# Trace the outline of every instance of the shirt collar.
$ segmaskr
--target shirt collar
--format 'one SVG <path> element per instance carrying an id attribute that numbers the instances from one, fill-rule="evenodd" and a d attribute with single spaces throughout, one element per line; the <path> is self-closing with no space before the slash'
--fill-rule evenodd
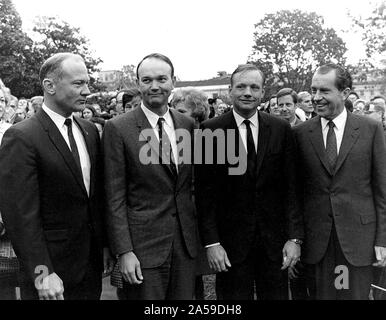
<path id="1" fill-rule="evenodd" d="M 244 120 L 247 120 L 241 116 L 232 108 L 232 111 L 238 128 L 242 125 Z M 256 110 L 256 112 L 252 117 L 248 119 L 254 127 L 258 128 L 258 113 Z"/>
<path id="2" fill-rule="evenodd" d="M 347 111 L 345 107 L 344 107 L 343 111 L 334 119 L 332 120 L 335 126 L 338 131 L 343 130 L 345 126 L 347 118 Z M 325 130 L 328 125 L 329 120 L 325 119 L 326 118 L 321 117 L 321 120 L 322 130 Z"/>
<path id="3" fill-rule="evenodd" d="M 146 107 L 142 101 L 141 106 L 142 110 L 147 118 L 152 128 L 155 129 L 157 125 L 160 116 L 155 113 Z M 165 123 L 170 127 L 173 128 L 173 122 L 169 108 L 168 106 L 166 113 L 161 117 L 165 119 Z"/>
<path id="4" fill-rule="evenodd" d="M 58 128 L 60 128 L 64 126 L 64 123 L 67 118 L 66 118 L 59 114 L 55 112 L 45 105 L 45 103 L 43 103 L 42 108 L 48 115 Z M 73 121 L 73 116 L 72 113 L 70 117 L 67 117 Z"/>

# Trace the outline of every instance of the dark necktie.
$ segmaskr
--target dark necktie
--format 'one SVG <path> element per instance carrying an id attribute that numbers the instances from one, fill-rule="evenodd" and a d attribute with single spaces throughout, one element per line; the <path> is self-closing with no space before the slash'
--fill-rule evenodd
<path id="1" fill-rule="evenodd" d="M 67 126 L 67 131 L 70 144 L 71 151 L 75 161 L 81 174 L 82 174 L 80 159 L 78 150 L 74 137 L 72 129 L 72 120 L 69 118 L 68 117 L 65 121 L 65 125 Z"/>
<path id="2" fill-rule="evenodd" d="M 160 148 L 159 151 L 160 157 L 162 162 L 161 163 L 169 165 L 170 168 L 174 176 L 177 176 L 177 171 L 173 155 L 173 153 L 170 140 L 165 130 L 164 125 L 165 119 L 161 117 L 158 120 L 157 124 L 158 124 Z"/>
<path id="3" fill-rule="evenodd" d="M 255 173 L 256 165 L 256 158 L 257 156 L 251 128 L 250 125 L 250 120 L 245 120 L 243 121 L 246 127 L 247 131 L 247 140 L 246 138 L 247 144 L 247 173 L 252 177 L 254 177 L 256 172 Z"/>
<path id="4" fill-rule="evenodd" d="M 331 169 L 334 170 L 338 154 L 337 153 L 337 142 L 335 133 L 334 129 L 335 125 L 333 121 L 329 121 L 328 123 L 329 129 L 327 134 L 326 147 L 326 151 L 327 155 L 330 165 Z"/>

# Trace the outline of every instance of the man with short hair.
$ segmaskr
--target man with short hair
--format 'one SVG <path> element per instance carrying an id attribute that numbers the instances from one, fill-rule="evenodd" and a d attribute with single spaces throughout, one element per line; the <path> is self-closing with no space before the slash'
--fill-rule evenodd
<path id="1" fill-rule="evenodd" d="M 290 88 L 282 88 L 277 94 L 277 105 L 276 107 L 278 111 L 278 116 L 283 119 L 289 122 L 292 128 L 293 127 L 303 122 L 296 117 L 295 112 L 298 100 L 298 96 L 294 90 Z"/>
<path id="2" fill-rule="evenodd" d="M 43 104 L 43 96 L 33 96 L 30 101 L 32 109 L 35 112 L 33 113 L 37 113 L 41 108 Z"/>
<path id="3" fill-rule="evenodd" d="M 316 267 L 316 299 L 368 299 L 372 277 L 372 264 L 376 261 L 375 265 L 384 267 L 386 263 L 386 149 L 382 125 L 370 119 L 347 112 L 344 103 L 352 88 L 352 76 L 341 66 L 334 64 L 326 64 L 317 69 L 312 79 L 312 99 L 318 116 L 294 128 L 298 149 L 298 158 L 299 187 L 304 213 L 306 236 L 303 261 Z"/>
<path id="4" fill-rule="evenodd" d="M 195 191 L 201 237 L 206 248 L 209 265 L 217 274 L 217 295 L 219 299 L 237 300 L 253 299 L 255 283 L 257 299 L 288 299 L 288 288 L 287 267 L 294 266 L 299 259 L 303 234 L 302 217 L 298 208 L 295 190 L 295 146 L 292 132 L 288 122 L 266 113 L 256 111 L 264 94 L 264 74 L 255 65 L 247 64 L 238 67 L 231 76 L 230 94 L 233 104 L 232 111 L 202 123 L 201 129 L 215 134 L 223 133 L 225 142 L 218 139 L 209 146 L 206 137 L 203 142 L 202 158 L 205 159 L 208 152 L 213 155 L 214 163 L 210 162 L 195 166 Z M 221 153 L 239 155 L 238 167 L 244 170 L 231 175 L 230 171 L 236 164 L 228 156 L 223 162 Z"/>
<path id="5" fill-rule="evenodd" d="M 316 116 L 316 114 L 314 111 L 314 106 L 312 105 L 311 96 L 309 92 L 303 91 L 298 93 L 298 107 L 295 112 L 301 121 L 305 121 L 310 119 Z"/>
<path id="6" fill-rule="evenodd" d="M 137 83 L 142 95 L 142 102 L 141 106 L 106 123 L 103 136 L 105 167 L 105 187 L 107 198 L 107 219 L 110 242 L 113 253 L 119 257 L 120 270 L 124 280 L 123 291 L 127 299 L 142 300 L 163 300 L 192 299 L 194 291 L 197 232 L 195 209 L 192 199 L 192 163 L 182 163 L 177 148 L 177 132 L 185 131 L 193 138 L 194 121 L 168 106 L 168 99 L 175 85 L 174 67 L 170 59 L 161 54 L 155 53 L 147 56 L 137 65 Z M 192 143 L 186 140 L 181 143 L 186 147 Z"/>
<path id="7" fill-rule="evenodd" d="M 377 95 L 372 98 L 371 101 L 374 105 L 375 109 L 383 109 L 383 112 L 386 113 L 386 97 L 382 95 Z"/>
<path id="8" fill-rule="evenodd" d="M 0 170 L 0 208 L 7 231 L 21 266 L 21 299 L 68 300 L 95 300 L 100 298 L 102 286 L 103 258 L 103 247 L 106 243 L 102 218 L 103 208 L 103 185 L 99 146 L 99 133 L 92 123 L 73 116 L 73 112 L 83 111 L 86 99 L 90 92 L 88 88 L 89 78 L 84 60 L 78 55 L 67 53 L 58 53 L 46 60 L 42 66 L 39 74 L 44 93 L 44 103 L 41 109 L 32 117 L 9 128 L 4 135 L 0 151 L 0 167 L 6 170 Z M 17 199 L 13 197 L 22 194 Z"/>

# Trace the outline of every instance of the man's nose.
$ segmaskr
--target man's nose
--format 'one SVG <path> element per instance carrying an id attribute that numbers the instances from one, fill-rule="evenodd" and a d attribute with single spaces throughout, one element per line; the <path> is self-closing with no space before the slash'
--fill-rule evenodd
<path id="1" fill-rule="evenodd" d="M 159 89 L 159 85 L 158 81 L 154 80 L 155 81 L 152 81 L 150 89 L 154 91 L 158 90 Z"/>
<path id="2" fill-rule="evenodd" d="M 251 97 L 252 96 L 251 91 L 252 90 L 248 87 L 246 87 L 244 91 L 244 96 L 249 97 Z"/>
<path id="3" fill-rule="evenodd" d="M 81 94 L 86 96 L 91 94 L 90 90 L 89 89 L 88 85 L 85 85 L 83 89 Z"/>

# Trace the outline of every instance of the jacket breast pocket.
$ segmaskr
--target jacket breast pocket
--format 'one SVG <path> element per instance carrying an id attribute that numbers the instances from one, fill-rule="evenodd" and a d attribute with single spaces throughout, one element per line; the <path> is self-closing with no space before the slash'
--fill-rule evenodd
<path id="1" fill-rule="evenodd" d="M 369 224 L 376 221 L 376 216 L 373 214 L 369 215 L 360 215 L 361 223 L 364 224 Z"/>

